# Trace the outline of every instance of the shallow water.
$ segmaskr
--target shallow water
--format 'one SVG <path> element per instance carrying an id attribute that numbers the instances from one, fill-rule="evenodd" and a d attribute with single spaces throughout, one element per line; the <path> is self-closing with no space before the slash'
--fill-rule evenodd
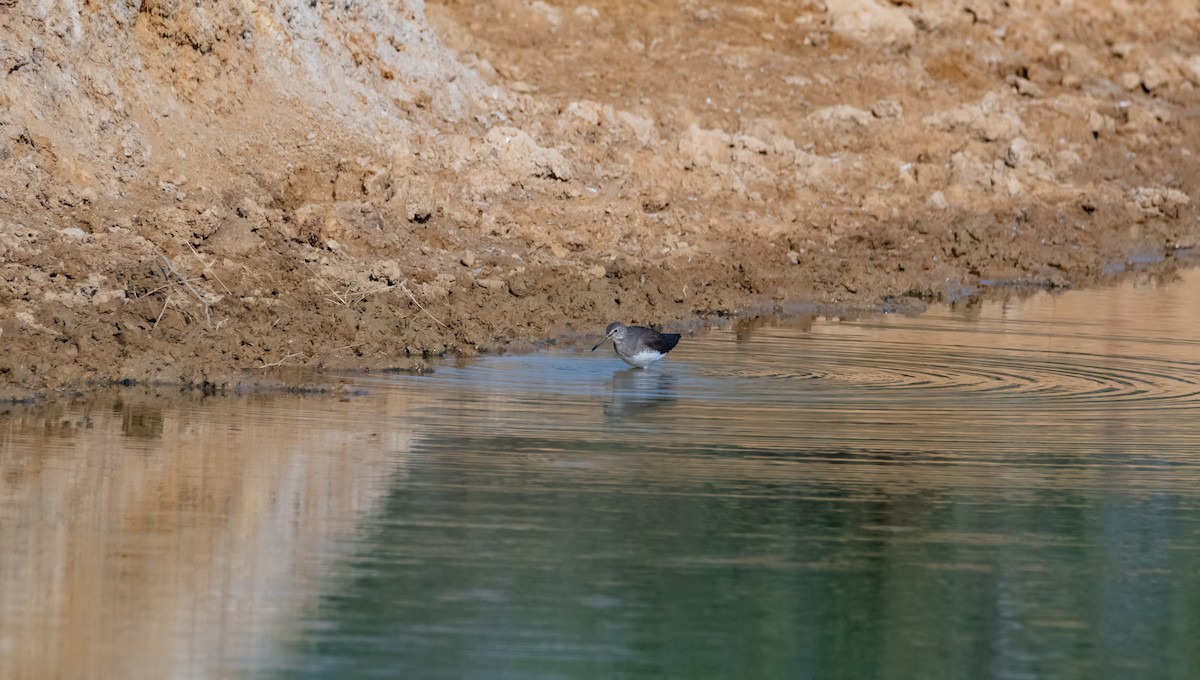
<path id="1" fill-rule="evenodd" d="M 354 397 L 263 395 L 211 399 L 129 390 L 69 403 L 5 407 L 0 428 L 0 677 L 829 678 L 1190 678 L 1200 666 L 1200 327 L 1200 276 L 1194 271 L 1167 286 L 1135 281 L 1116 287 L 856 321 L 755 320 L 685 340 L 666 360 L 645 371 L 628 370 L 607 350 L 578 348 L 450 363 L 427 375 L 388 374 L 345 378 Z"/>

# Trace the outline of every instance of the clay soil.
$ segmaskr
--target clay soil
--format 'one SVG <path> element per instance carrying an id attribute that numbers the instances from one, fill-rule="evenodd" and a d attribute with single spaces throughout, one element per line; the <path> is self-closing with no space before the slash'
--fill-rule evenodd
<path id="1" fill-rule="evenodd" d="M 670 325 L 765 311 L 918 311 L 929 301 L 970 298 L 1001 287 L 1075 287 L 1144 263 L 1168 262 L 1200 245 L 1196 154 L 1200 152 L 1200 19 L 1194 2 L 987 0 L 769 0 L 753 3 L 688 0 L 302 2 L 298 0 L 53 4 L 0 0 L 0 384 L 17 396 L 120 380 L 217 385 L 252 384 L 275 367 L 385 367 L 451 351 L 468 354 L 599 332 L 608 321 Z"/>

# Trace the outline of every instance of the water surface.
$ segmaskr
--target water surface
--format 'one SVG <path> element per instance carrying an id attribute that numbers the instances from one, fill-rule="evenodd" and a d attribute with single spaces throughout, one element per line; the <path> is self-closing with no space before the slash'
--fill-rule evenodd
<path id="1" fill-rule="evenodd" d="M 0 421 L 0 670 L 1 677 L 828 678 L 1190 678 L 1200 663 L 1200 309 L 1200 276 L 1193 272 L 1165 286 L 1135 279 L 1116 287 L 860 320 L 753 320 L 683 340 L 668 359 L 645 371 L 627 369 L 610 352 L 578 348 L 446 363 L 428 375 L 388 374 L 345 378 L 363 397 L 261 395 L 211 399 L 132 389 L 73 402 L 7 407 Z"/>

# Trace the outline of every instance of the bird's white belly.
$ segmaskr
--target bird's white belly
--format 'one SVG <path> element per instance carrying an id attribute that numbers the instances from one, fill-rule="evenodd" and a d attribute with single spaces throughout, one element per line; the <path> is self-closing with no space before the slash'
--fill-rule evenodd
<path id="1" fill-rule="evenodd" d="M 644 349 L 635 353 L 620 357 L 627 363 L 636 367 L 644 367 L 662 358 L 663 354 L 654 350 Z"/>

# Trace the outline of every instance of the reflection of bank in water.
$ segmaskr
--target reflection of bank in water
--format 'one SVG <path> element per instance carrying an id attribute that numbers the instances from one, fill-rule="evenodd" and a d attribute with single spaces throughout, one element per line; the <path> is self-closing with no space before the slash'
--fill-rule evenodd
<path id="1" fill-rule="evenodd" d="M 113 414 L 120 418 L 122 423 L 121 428 L 122 434 L 129 437 L 148 440 L 160 439 L 163 434 L 163 409 L 155 405 L 149 405 L 118 398 L 111 407 Z"/>
<path id="2" fill-rule="evenodd" d="M 675 388 L 676 379 L 674 375 L 668 372 L 631 368 L 615 372 L 609 382 L 610 395 L 604 409 L 605 416 L 611 418 L 633 418 L 653 412 L 677 400 Z"/>
<path id="3" fill-rule="evenodd" d="M 0 526 L 5 527 L 0 559 L 0 677 L 154 677 L 226 675 L 231 656 L 264 664 L 281 652 L 275 644 L 319 594 L 311 579 L 326 570 L 361 520 L 375 513 L 397 475 L 402 477 L 410 435 L 405 427 L 379 424 L 409 413 L 413 399 L 397 393 L 367 401 L 271 394 L 212 399 L 173 390 L 133 388 L 0 411 Z"/>

